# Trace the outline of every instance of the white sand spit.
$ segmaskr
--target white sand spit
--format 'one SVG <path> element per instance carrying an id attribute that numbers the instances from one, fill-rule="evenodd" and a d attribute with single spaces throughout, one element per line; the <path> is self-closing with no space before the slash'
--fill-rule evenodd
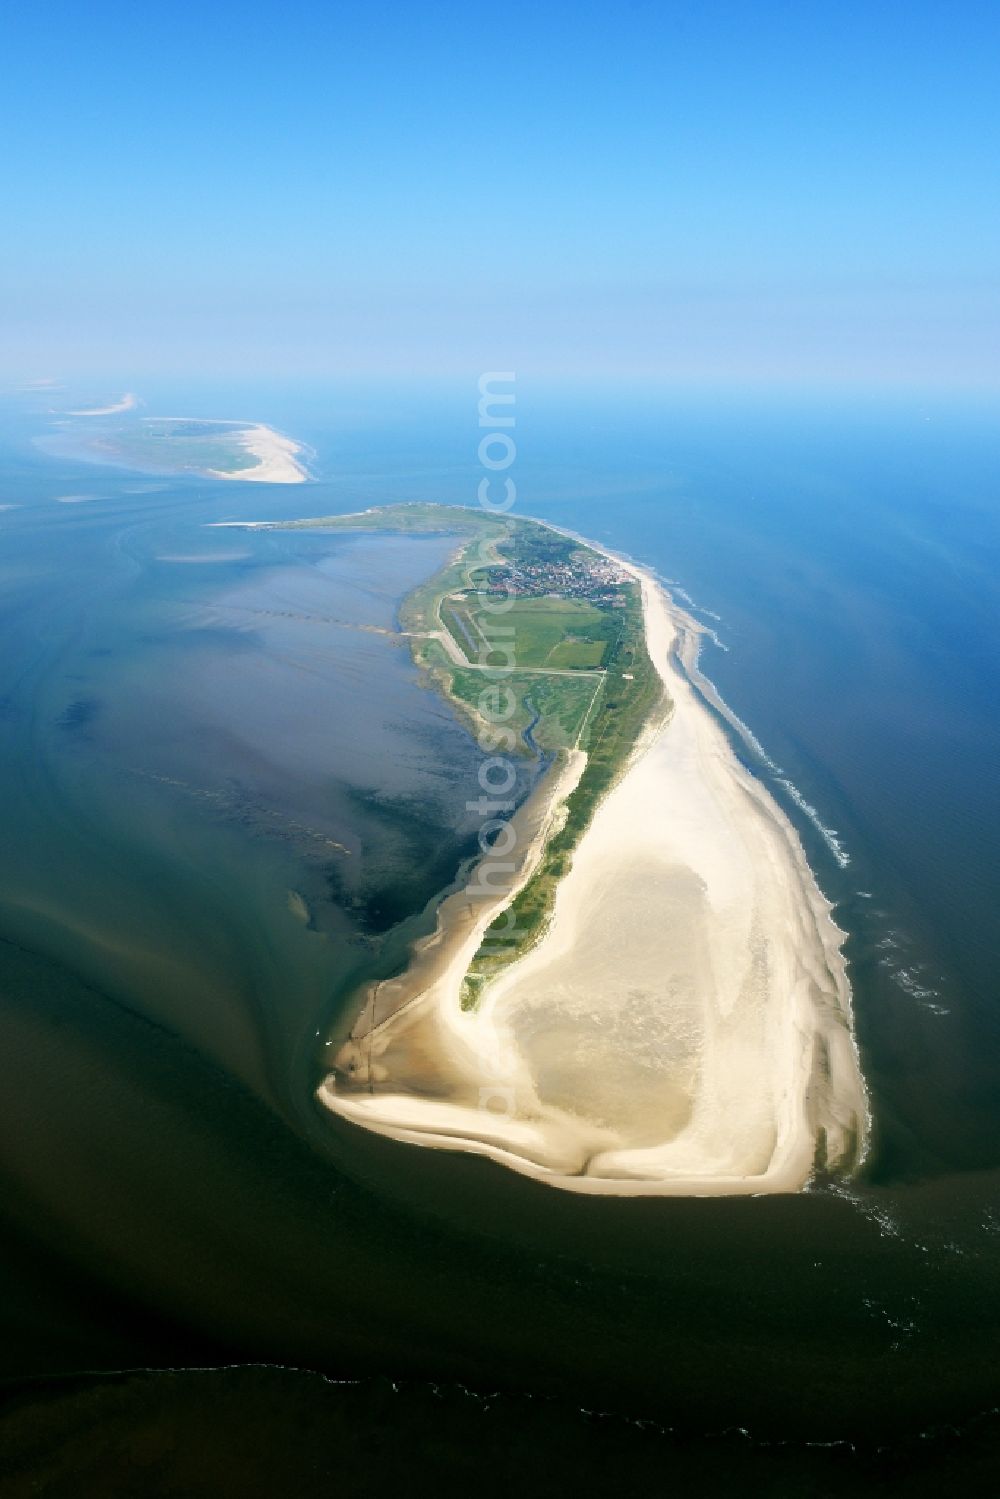
<path id="1" fill-rule="evenodd" d="M 138 403 L 138 397 L 133 393 L 125 393 L 118 401 L 101 407 L 87 408 L 69 411 L 65 414 L 74 417 L 97 417 L 118 414 L 135 408 Z"/>
<path id="2" fill-rule="evenodd" d="M 303 448 L 300 444 L 262 424 L 258 424 L 246 428 L 235 435 L 241 446 L 258 461 L 254 467 L 232 471 L 208 470 L 212 477 L 229 480 L 263 482 L 280 484 L 303 483 L 309 478 L 308 473 L 297 459 Z"/>

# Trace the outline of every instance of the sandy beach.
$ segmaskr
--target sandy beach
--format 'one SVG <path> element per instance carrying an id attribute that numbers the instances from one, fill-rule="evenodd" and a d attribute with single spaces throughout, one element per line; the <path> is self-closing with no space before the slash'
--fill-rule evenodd
<path id="1" fill-rule="evenodd" d="M 234 434 L 242 447 L 258 460 L 255 467 L 233 471 L 208 470 L 212 477 L 230 480 L 288 484 L 305 482 L 310 476 L 297 458 L 303 449 L 299 443 L 274 431 L 265 425 L 256 424 Z"/>
<path id="2" fill-rule="evenodd" d="M 87 408 L 69 411 L 66 415 L 74 417 L 100 417 L 122 413 L 134 409 L 138 404 L 138 397 L 133 393 L 129 392 L 124 394 L 118 401 L 101 407 Z"/>
<path id="3" fill-rule="evenodd" d="M 541 942 L 494 980 L 477 1012 L 460 1010 L 461 981 L 485 928 L 512 898 L 520 879 L 485 911 L 466 899 L 462 933 L 443 906 L 436 934 L 396 984 L 398 1000 L 362 1013 L 319 1093 L 325 1106 L 358 1124 L 415 1144 L 481 1152 L 560 1188 L 592 1193 L 705 1195 L 800 1191 L 820 1165 L 850 1170 L 865 1153 L 869 1110 L 851 1023 L 851 1001 L 838 927 L 806 861 L 797 832 L 767 791 L 737 760 L 721 727 L 691 685 L 673 653 L 695 666 L 699 629 L 644 570 L 629 567 L 641 583 L 648 649 L 674 704 L 668 721 L 651 733 L 597 811 L 558 890 L 551 923 Z M 579 762 L 546 789 L 548 826 L 579 773 Z"/>

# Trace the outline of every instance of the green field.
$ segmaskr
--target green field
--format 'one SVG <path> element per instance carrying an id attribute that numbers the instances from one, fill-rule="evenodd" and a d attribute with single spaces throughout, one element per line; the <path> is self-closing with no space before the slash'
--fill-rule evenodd
<path id="1" fill-rule="evenodd" d="M 465 654 L 480 660 L 494 642 L 509 646 L 517 667 L 571 670 L 597 670 L 604 666 L 606 657 L 621 629 L 621 612 L 597 607 L 584 599 L 556 597 L 518 598 L 504 612 L 493 612 L 479 604 L 477 594 L 448 599 L 442 604 L 441 619 Z"/>

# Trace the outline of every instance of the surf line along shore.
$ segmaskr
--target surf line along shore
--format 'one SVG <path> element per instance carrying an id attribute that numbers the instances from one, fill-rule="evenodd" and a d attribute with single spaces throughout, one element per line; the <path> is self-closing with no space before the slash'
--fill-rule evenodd
<path id="1" fill-rule="evenodd" d="M 852 1026 L 851 997 L 838 929 L 790 821 L 765 788 L 737 759 L 724 732 L 686 676 L 697 657 L 699 627 L 643 568 L 582 540 L 639 584 L 646 648 L 670 701 L 670 712 L 651 717 L 619 777 L 599 802 L 556 889 L 551 916 L 539 940 L 483 987 L 477 1008 L 462 1008 L 467 974 L 486 931 L 532 877 L 588 762 L 585 748 L 565 751 L 515 816 L 518 854 L 507 882 L 487 899 L 472 899 L 471 884 L 442 901 L 434 934 L 415 945 L 406 972 L 367 989 L 350 1033 L 317 1095 L 338 1116 L 393 1138 L 424 1146 L 481 1153 L 553 1186 L 585 1193 L 711 1195 L 798 1191 L 821 1169 L 849 1174 L 864 1157 L 869 1129 L 868 1103 Z M 327 521 L 366 529 L 366 515 Z"/>

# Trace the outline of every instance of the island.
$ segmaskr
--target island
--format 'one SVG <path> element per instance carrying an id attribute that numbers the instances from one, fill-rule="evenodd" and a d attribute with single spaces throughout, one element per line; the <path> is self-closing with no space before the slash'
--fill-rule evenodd
<path id="1" fill-rule="evenodd" d="M 103 406 L 64 412 L 55 432 L 41 443 L 49 451 L 96 463 L 161 475 L 283 484 L 302 483 L 310 477 L 303 461 L 304 445 L 264 424 L 239 420 L 139 415 L 139 399 L 132 392 Z"/>
<path id="2" fill-rule="evenodd" d="M 350 1035 L 329 1041 L 335 1056 L 317 1092 L 323 1106 L 358 1125 L 419 1145 L 478 1152 L 557 1187 L 586 1193 L 715 1195 L 799 1191 L 820 1174 L 848 1174 L 864 1160 L 870 1113 L 855 1038 L 842 934 L 809 866 L 797 832 L 768 790 L 737 758 L 720 718 L 696 686 L 701 629 L 646 569 L 538 520 L 441 505 L 413 504 L 262 526 L 437 533 L 456 537 L 449 562 L 402 603 L 398 624 L 427 683 L 447 697 L 485 752 L 482 854 L 462 883 L 439 904 L 434 932 L 414 945 L 405 971 L 367 986 L 355 999 Z M 541 765 L 532 793 L 516 807 L 504 798 L 512 779 L 503 766 L 527 754 Z"/>

